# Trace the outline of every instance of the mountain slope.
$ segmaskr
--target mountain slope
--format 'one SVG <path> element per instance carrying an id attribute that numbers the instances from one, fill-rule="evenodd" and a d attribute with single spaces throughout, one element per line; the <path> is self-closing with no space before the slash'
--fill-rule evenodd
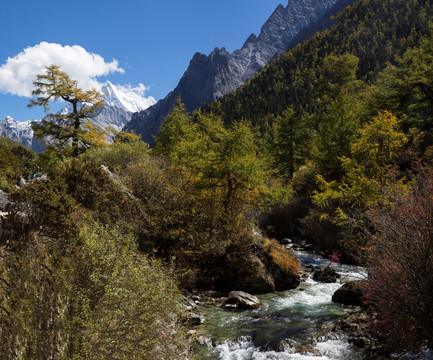
<path id="1" fill-rule="evenodd" d="M 207 56 L 197 52 L 191 60 L 188 68 L 175 89 L 155 105 L 134 115 L 126 128 L 141 134 L 144 141 L 153 143 L 153 136 L 157 134 L 162 119 L 168 115 L 176 101 L 180 97 L 187 110 L 191 111 L 205 104 L 209 104 L 236 89 L 250 79 L 261 69 L 274 58 L 287 50 L 297 34 L 303 29 L 315 22 L 324 14 L 335 6 L 354 2 L 354 0 L 339 1 L 335 0 L 289 0 L 286 7 L 279 5 L 263 26 L 258 37 L 253 34 L 249 36 L 242 48 L 231 53 L 227 52 L 224 48 L 220 49 L 216 48 L 212 53 Z M 329 19 L 334 10 L 327 14 Z"/>
<path id="2" fill-rule="evenodd" d="M 414 45 L 422 32 L 428 28 L 428 21 L 433 15 L 433 4 L 426 0 L 360 0 L 344 10 L 338 17 L 339 21 L 337 25 L 316 35 L 276 59 L 249 82 L 234 92 L 226 96 L 216 103 L 205 108 L 222 116 L 227 124 L 242 119 L 249 119 L 255 124 L 263 126 L 272 118 L 291 106 L 314 114 L 315 96 L 315 86 L 323 59 L 330 54 L 338 55 L 349 53 L 359 56 L 358 78 L 372 82 L 387 63 L 394 61 L 396 55 L 401 55 L 409 47 Z"/>

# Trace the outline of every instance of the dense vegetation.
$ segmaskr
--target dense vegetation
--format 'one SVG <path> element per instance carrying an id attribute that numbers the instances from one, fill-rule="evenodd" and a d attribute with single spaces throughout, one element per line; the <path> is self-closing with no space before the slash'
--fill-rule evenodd
<path id="1" fill-rule="evenodd" d="M 338 15 L 339 23 L 279 57 L 241 89 L 202 110 L 187 114 L 180 100 L 165 120 L 152 150 L 132 134 L 116 134 L 114 143 L 108 145 L 101 133 L 83 125 L 79 117 L 76 123 L 54 118 L 41 131 L 58 134 L 59 125 L 69 142 L 57 142 L 39 158 L 22 146 L 0 139 L 0 188 L 10 192 L 10 214 L 1 222 L 0 255 L 0 352 L 10 358 L 62 358 L 73 359 L 114 358 L 186 358 L 187 347 L 182 341 L 180 288 L 253 289 L 259 291 L 283 290 L 296 284 L 300 263 L 275 241 L 253 235 L 256 228 L 275 238 L 298 235 L 301 224 L 309 239 L 328 253 L 341 253 L 346 260 L 364 262 L 370 270 L 367 299 L 373 314 L 371 330 L 390 349 L 433 345 L 433 301 L 430 296 L 433 285 L 433 249 L 431 233 L 432 185 L 433 31 L 427 20 L 433 15 L 433 5 L 423 0 L 361 0 Z M 18 175 L 27 178 L 37 169 L 43 169 L 48 178 L 13 190 Z M 55 76 L 67 76 L 54 67 Z"/>
<path id="2" fill-rule="evenodd" d="M 421 35 L 425 33 L 433 13 L 432 3 L 426 0 L 361 0 L 350 6 L 337 16 L 338 24 L 330 29 L 319 33 L 273 61 L 251 80 L 237 91 L 227 95 L 220 101 L 210 105 L 209 110 L 222 116 L 225 123 L 248 118 L 254 125 L 259 125 L 265 132 L 275 117 L 281 115 L 287 108 L 292 107 L 298 112 L 302 110 L 310 114 L 315 113 L 320 107 L 320 88 L 317 83 L 323 73 L 323 60 L 330 55 L 339 56 L 349 53 L 359 58 L 359 66 L 356 70 L 358 79 L 370 82 L 376 79 L 378 75 L 386 66 L 387 62 L 395 63 L 396 56 L 400 56 L 409 48 L 416 45 Z"/>
<path id="3" fill-rule="evenodd" d="M 35 160 L 37 155 L 32 150 L 6 137 L 0 137 L 0 190 L 4 190 L 9 191 L 15 184 L 19 176 L 25 179 L 29 179 L 30 177 L 36 169 Z"/>
<path id="4" fill-rule="evenodd" d="M 288 289 L 299 284 L 299 261 L 275 241 L 257 238 L 251 231 L 253 211 L 285 197 L 287 191 L 272 181 L 257 153 L 253 134 L 247 125 L 240 123 L 227 130 L 218 119 L 196 114 L 196 126 L 179 105 L 164 126 L 157 148 L 153 151 L 133 134 L 118 133 L 112 144 L 100 141 L 75 148 L 74 141 L 53 144 L 39 157 L 32 158 L 20 168 L 20 160 L 6 144 L 2 166 L 12 172 L 4 172 L 10 200 L 7 217 L 1 218 L 0 263 L 0 351 L 8 358 L 52 358 L 77 359 L 114 358 L 182 359 L 187 357 L 188 349 L 182 328 L 183 309 L 180 288 L 251 289 L 258 292 Z M 47 177 L 33 180 L 19 187 L 14 186 L 18 174 L 31 173 L 41 168 Z M 74 133 L 74 123 L 67 124 L 62 118 L 55 120 L 65 134 Z M 87 136 L 93 129 L 80 129 L 80 139 Z M 45 131 L 57 132 L 57 126 L 46 124 Z"/>
<path id="5" fill-rule="evenodd" d="M 296 223 L 301 224 L 313 242 L 329 253 L 340 252 L 346 260 L 366 262 L 371 272 L 369 299 L 380 316 L 374 322 L 382 340 L 393 348 L 432 344 L 431 329 L 433 309 L 426 289 L 431 287 L 433 269 L 428 218 L 429 200 L 422 201 L 420 197 L 431 198 L 429 183 L 431 172 L 433 87 L 431 73 L 433 62 L 432 27 L 429 22 L 433 14 L 433 6 L 429 1 L 375 0 L 362 0 L 345 9 L 337 18 L 339 23 L 332 28 L 316 35 L 275 60 L 247 84 L 218 102 L 205 107 L 202 111 L 221 118 L 228 125 L 247 119 L 251 123 L 261 155 L 271 164 L 276 177 L 286 181 L 294 196 L 263 217 L 263 226 L 271 236 L 296 236 Z M 399 309 L 399 316 L 391 315 Z M 409 210 L 415 213 L 405 217 Z"/>

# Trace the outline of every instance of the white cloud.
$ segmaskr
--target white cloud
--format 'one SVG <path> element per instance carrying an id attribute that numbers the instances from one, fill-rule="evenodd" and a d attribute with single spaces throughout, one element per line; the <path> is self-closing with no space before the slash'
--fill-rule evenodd
<path id="1" fill-rule="evenodd" d="M 123 69 L 119 67 L 118 61 L 114 59 L 110 62 L 106 62 L 100 55 L 88 52 L 82 47 L 77 45 L 71 46 L 64 46 L 53 43 L 42 42 L 39 44 L 25 49 L 20 53 L 12 58 L 8 58 L 6 63 L 0 67 L 0 91 L 20 96 L 31 97 L 31 93 L 34 88 L 33 85 L 36 75 L 44 72 L 45 67 L 54 64 L 60 66 L 62 70 L 69 74 L 71 78 L 78 81 L 78 86 L 85 89 L 98 88 L 102 85 L 95 78 L 117 72 L 124 73 Z M 146 91 L 146 87 L 141 84 L 137 87 L 142 91 Z"/>
<path id="2" fill-rule="evenodd" d="M 140 83 L 135 87 L 134 87 L 131 85 L 116 85 L 117 88 L 124 92 L 132 92 L 137 94 L 141 96 L 144 96 L 146 92 L 150 90 L 150 86 L 145 86 L 144 84 Z"/>

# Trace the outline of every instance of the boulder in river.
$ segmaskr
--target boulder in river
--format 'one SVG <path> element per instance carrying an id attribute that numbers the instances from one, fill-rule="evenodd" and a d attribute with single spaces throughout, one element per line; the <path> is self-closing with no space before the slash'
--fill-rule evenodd
<path id="1" fill-rule="evenodd" d="M 352 281 L 347 283 L 346 283 L 341 287 L 333 294 L 332 301 L 335 302 L 344 304 L 348 305 L 352 305 L 361 306 L 364 300 L 365 286 L 365 281 Z"/>
<path id="2" fill-rule="evenodd" d="M 226 277 L 222 277 L 219 286 L 228 290 L 235 288 L 253 294 L 274 292 L 277 291 L 283 291 L 296 288 L 300 283 L 300 261 L 290 250 L 286 249 L 276 241 L 267 239 L 264 244 L 257 242 L 253 244 L 249 270 L 241 273 L 235 274 L 226 273 Z"/>
<path id="3" fill-rule="evenodd" d="M 252 295 L 242 291 L 233 291 L 229 293 L 227 298 L 224 303 L 224 308 L 241 309 L 256 309 L 260 307 L 261 303 L 258 298 Z"/>
<path id="4" fill-rule="evenodd" d="M 336 271 L 329 266 L 325 266 L 325 267 L 319 270 L 315 270 L 313 274 L 313 279 L 316 281 L 326 283 L 335 283 L 337 279 L 341 277 Z"/>
<path id="5" fill-rule="evenodd" d="M 204 324 L 205 320 L 205 316 L 201 315 L 193 315 L 188 318 L 188 320 L 189 324 L 194 326 L 198 326 Z"/>
<path id="6" fill-rule="evenodd" d="M 266 270 L 265 278 L 272 279 L 272 287 L 271 291 L 282 291 L 298 287 L 300 283 L 300 263 L 297 257 L 290 251 L 282 247 L 281 245 L 274 241 L 268 240 L 266 246 L 266 250 L 263 245 L 255 244 L 254 254 L 262 261 Z"/>

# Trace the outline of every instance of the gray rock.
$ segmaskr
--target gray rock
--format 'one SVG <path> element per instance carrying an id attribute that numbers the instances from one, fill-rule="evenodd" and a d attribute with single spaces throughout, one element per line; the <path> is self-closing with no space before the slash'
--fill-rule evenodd
<path id="1" fill-rule="evenodd" d="M 5 211 L 8 204 L 10 203 L 8 195 L 4 191 L 0 190 L 0 211 Z"/>
<path id="2" fill-rule="evenodd" d="M 196 339 L 196 343 L 203 346 L 205 345 L 209 347 L 212 347 L 212 341 L 209 337 L 203 336 L 198 336 Z"/>
<path id="3" fill-rule="evenodd" d="M 280 244 L 285 245 L 287 245 L 292 244 L 292 240 L 288 238 L 284 238 L 280 240 Z"/>
<path id="4" fill-rule="evenodd" d="M 309 264 L 310 265 L 305 266 L 305 270 L 308 272 L 312 272 L 315 271 L 315 267 L 313 265 Z"/>
<path id="5" fill-rule="evenodd" d="M 295 341 L 291 340 L 280 340 L 278 341 L 272 341 L 266 344 L 267 345 L 263 348 L 268 351 L 281 352 L 286 352 L 291 350 L 289 349 L 294 349 L 295 344 L 296 345 Z"/>
<path id="6" fill-rule="evenodd" d="M 261 303 L 258 298 L 252 295 L 242 291 L 233 291 L 229 293 L 227 298 L 224 303 L 224 308 L 241 309 L 256 309 L 260 307 Z"/>
<path id="7" fill-rule="evenodd" d="M 358 337 L 353 337 L 348 339 L 348 342 L 351 343 L 356 346 L 362 348 L 366 348 L 371 345 L 371 340 L 366 337 L 360 336 Z"/>

